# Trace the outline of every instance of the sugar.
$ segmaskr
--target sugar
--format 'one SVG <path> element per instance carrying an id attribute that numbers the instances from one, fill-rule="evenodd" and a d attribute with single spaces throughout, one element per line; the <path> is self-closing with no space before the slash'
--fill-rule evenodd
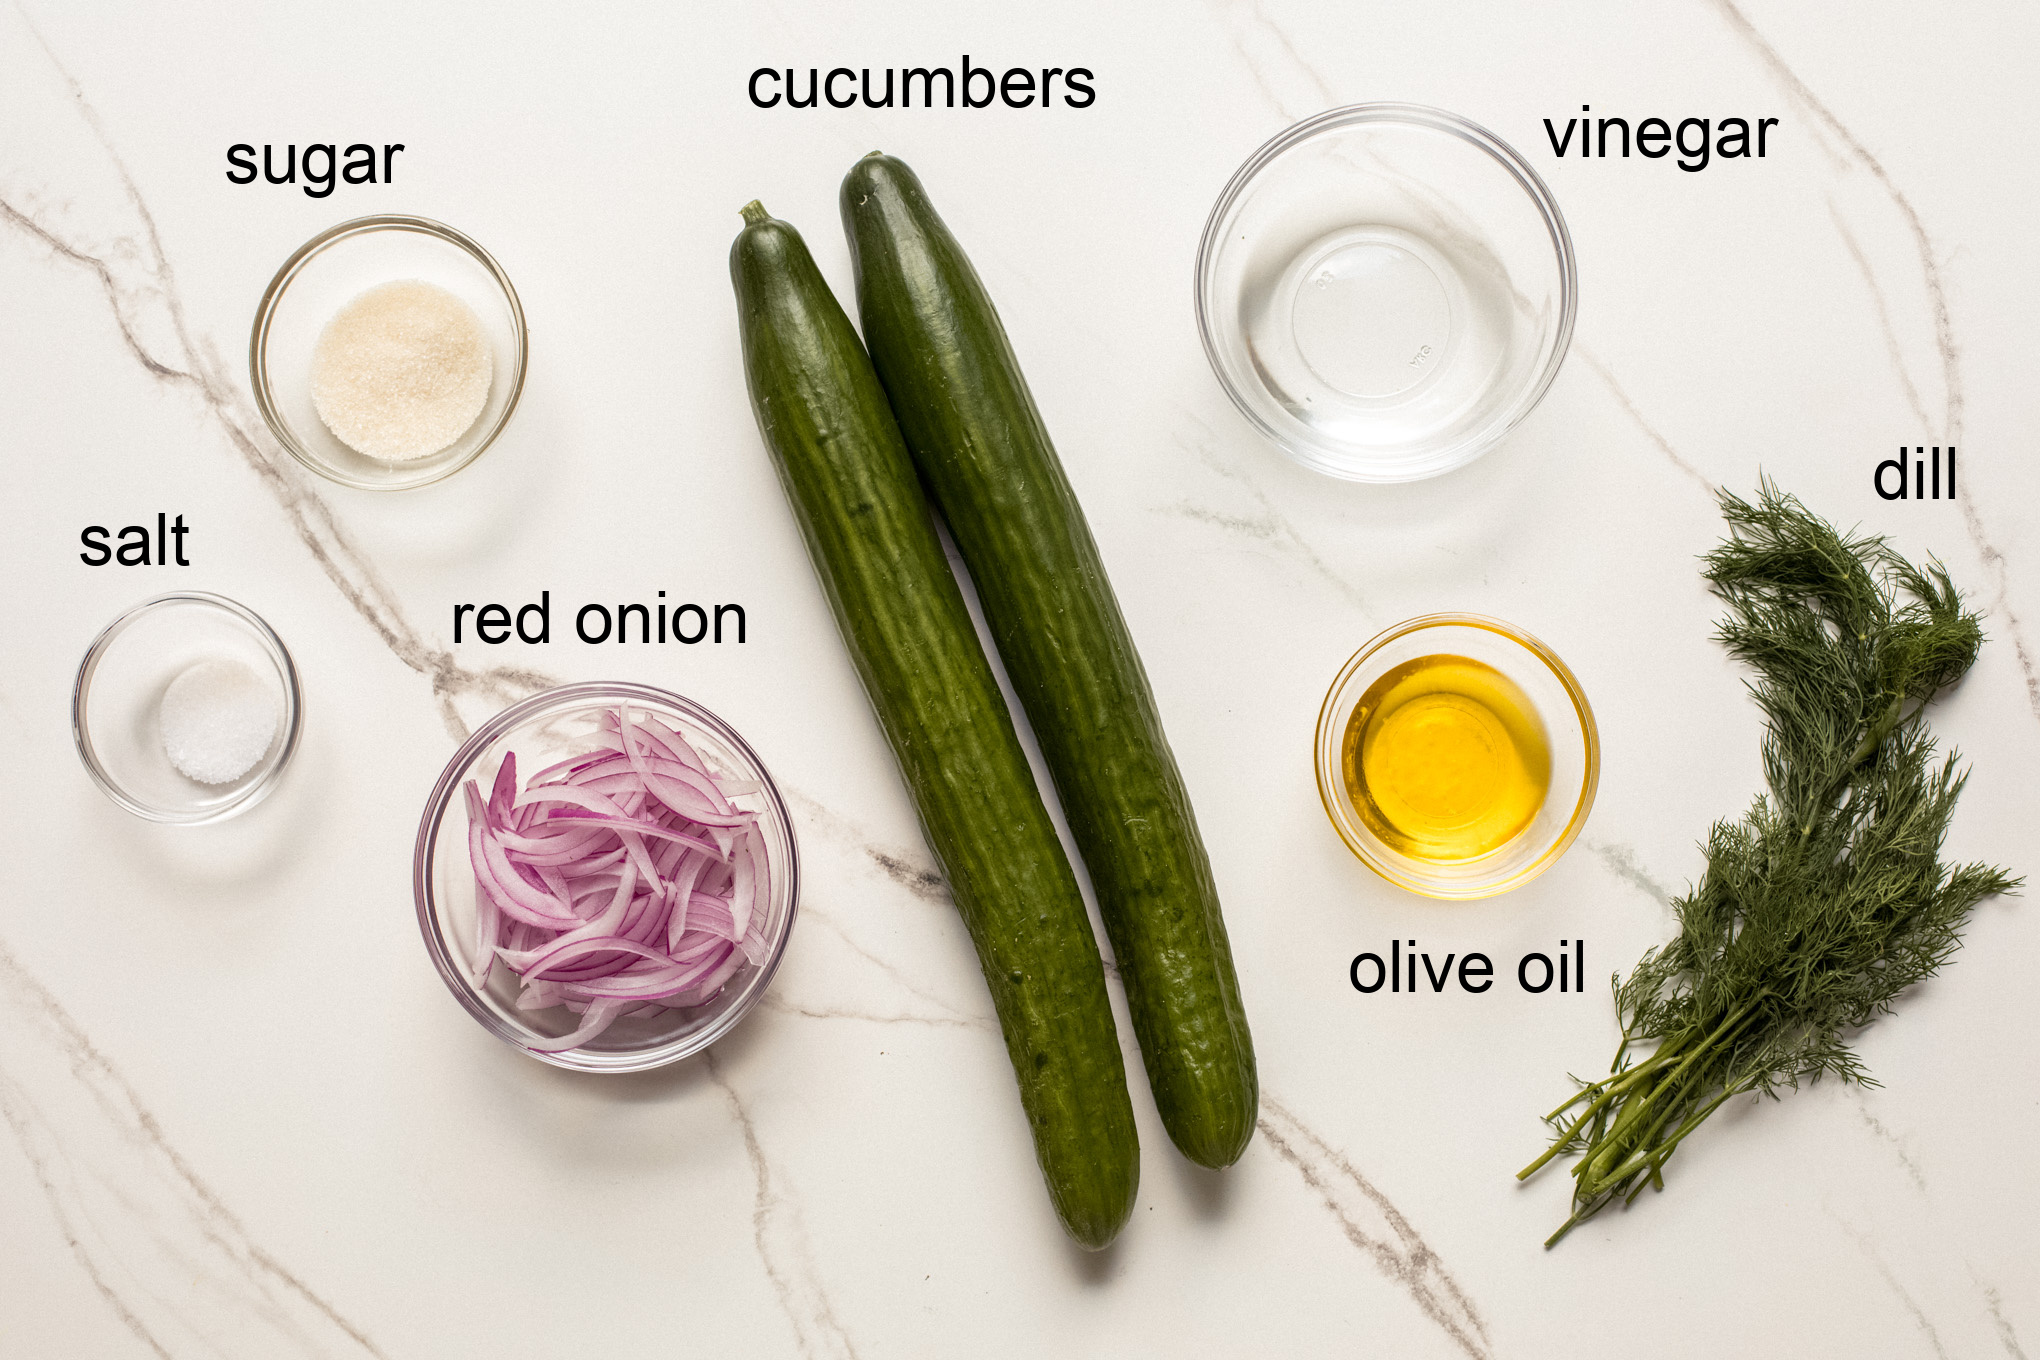
<path id="1" fill-rule="evenodd" d="M 269 750 L 281 723 L 281 706 L 275 685 L 266 684 L 249 666 L 237 660 L 222 658 L 198 662 L 181 672 L 168 686 L 159 705 L 159 729 L 165 752 L 175 769 L 203 784 L 226 784 L 239 778 L 253 768 Z"/>
<path id="2" fill-rule="evenodd" d="M 389 462 L 424 458 L 455 443 L 474 423 L 488 400 L 495 355 L 478 317 L 466 303 L 440 286 L 413 279 L 382 284 L 356 297 L 332 318 L 318 340 L 313 359 L 312 397 L 319 416 L 336 437 L 360 453 Z"/>

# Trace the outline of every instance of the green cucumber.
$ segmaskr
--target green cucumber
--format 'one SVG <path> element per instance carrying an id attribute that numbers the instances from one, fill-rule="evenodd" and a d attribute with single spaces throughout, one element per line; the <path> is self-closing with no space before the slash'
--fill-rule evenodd
<path id="1" fill-rule="evenodd" d="M 1138 1146 L 1124 1067 L 1100 958 L 1081 894 L 939 540 L 894 417 L 858 337 L 796 231 L 752 203 L 730 256 L 752 407 L 835 618 L 912 796 L 927 838 L 971 936 L 994 1002 L 1051 1200 L 1069 1235 L 1088 1248 L 1103 1247 L 1131 1214 L 1138 1180 Z"/>
<path id="2" fill-rule="evenodd" d="M 852 250 L 864 338 L 917 467 L 969 568 L 1000 655 L 1034 728 L 1099 899 L 1159 1112 L 1174 1143 L 1192 1161 L 1215 1168 L 1236 1162 L 1253 1134 L 1259 1100 L 1253 1051 L 1209 862 L 1144 672 L 1088 529 L 988 294 L 909 167 L 875 152 L 852 168 L 842 186 L 841 207 Z"/>

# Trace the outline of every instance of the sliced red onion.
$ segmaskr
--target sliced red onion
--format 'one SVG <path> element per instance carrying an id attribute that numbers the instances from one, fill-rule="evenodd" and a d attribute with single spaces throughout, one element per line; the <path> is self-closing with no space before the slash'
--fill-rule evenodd
<path id="1" fill-rule="evenodd" d="M 557 822 L 573 825 L 591 824 L 643 835 L 651 836 L 692 846 L 717 858 L 728 858 L 722 849 L 706 838 L 641 818 L 615 817 L 594 813 L 562 811 L 555 816 Z"/>
<path id="2" fill-rule="evenodd" d="M 590 1004 L 587 1008 L 581 1026 L 569 1034 L 529 1045 L 533 1052 L 548 1053 L 565 1052 L 593 1039 L 606 1029 L 623 1003 L 605 999 Z"/>
<path id="3" fill-rule="evenodd" d="M 538 806 L 555 803 L 571 804 L 598 814 L 613 816 L 626 816 L 625 811 L 607 796 L 577 784 L 564 782 L 531 786 L 515 800 L 515 807 Z"/>
<path id="4" fill-rule="evenodd" d="M 687 856 L 667 884 L 668 895 L 673 904 L 668 922 L 668 949 L 677 947 L 687 929 L 694 886 L 704 864 L 700 856 Z"/>
<path id="5" fill-rule="evenodd" d="M 471 844 L 471 855 L 480 889 L 491 895 L 496 907 L 529 925 L 572 924 L 574 920 L 569 904 L 562 896 L 535 887 L 511 865 L 491 839 L 485 822 L 480 833 Z"/>
<path id="6" fill-rule="evenodd" d="M 671 963 L 670 958 L 662 951 L 639 944 L 616 935 L 598 935 L 579 939 L 563 936 L 563 941 L 534 951 L 499 950 L 499 956 L 528 979 L 563 973 L 567 965 L 592 955 L 608 952 L 628 953 L 656 963 Z"/>
<path id="7" fill-rule="evenodd" d="M 509 816 L 516 791 L 516 764 L 514 752 L 507 752 L 494 782 L 488 803 L 490 809 L 499 822 Z"/>
<path id="8" fill-rule="evenodd" d="M 638 717 L 621 707 L 602 716 L 601 747 L 541 769 L 519 791 L 514 753 L 507 753 L 485 798 L 477 781 L 466 786 L 471 864 L 477 880 L 474 980 L 483 987 L 498 960 L 520 978 L 519 1010 L 565 1009 L 581 1018 L 572 1033 L 531 1045 L 535 1052 L 563 1052 L 596 1039 L 617 1017 L 647 1017 L 712 1001 L 740 967 L 764 963 L 771 878 L 755 812 L 738 807 L 730 799 L 763 791 L 753 782 L 716 776 L 682 734 L 647 714 Z"/>

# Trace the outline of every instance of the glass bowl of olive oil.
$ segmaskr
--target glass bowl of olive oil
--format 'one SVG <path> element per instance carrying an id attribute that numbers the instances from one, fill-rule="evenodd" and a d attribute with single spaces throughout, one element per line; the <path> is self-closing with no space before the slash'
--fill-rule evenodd
<path id="1" fill-rule="evenodd" d="M 1578 835 L 1591 807 L 1598 782 L 1599 742 L 1591 707 L 1576 678 L 1556 654 L 1535 638 L 1500 620 L 1465 614 L 1434 614 L 1404 621 L 1371 640 L 1346 663 L 1326 696 L 1317 727 L 1314 761 L 1320 794 L 1334 828 L 1359 859 L 1391 882 L 1425 896 L 1456 901 L 1488 897 L 1521 886 L 1553 864 Z"/>

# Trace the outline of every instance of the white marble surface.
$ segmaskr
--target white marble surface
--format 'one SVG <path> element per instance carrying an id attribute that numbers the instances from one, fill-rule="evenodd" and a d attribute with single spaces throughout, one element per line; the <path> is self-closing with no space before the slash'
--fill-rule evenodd
<path id="1" fill-rule="evenodd" d="M 1345 961 L 1396 936 L 1503 957 L 1582 935 L 1598 977 L 1662 938 L 1707 824 L 1756 792 L 1758 720 L 1719 649 L 1694 558 L 1719 536 L 1708 488 L 1773 474 L 1823 512 L 1941 555 L 1990 613 L 1991 645 L 1937 725 L 1976 760 L 1950 851 L 2031 870 L 2040 718 L 2036 491 L 2035 14 L 2014 6 L 1335 4 L 588 7 L 27 4 L 0 17 L 0 410 L 9 478 L 0 676 L 9 852 L 0 866 L 0 1355 L 34 1357 L 763 1355 L 2022 1356 L 2040 1354 L 2040 1048 L 2032 1040 L 2040 919 L 2017 899 L 1984 904 L 1954 965 L 1859 1041 L 1882 1090 L 1822 1088 L 1721 1116 L 1673 1166 L 1668 1191 L 1539 1250 L 1564 1210 L 1564 1175 L 1514 1184 L 1570 1071 L 1603 1067 L 1616 1033 L 1608 996 L 1358 997 Z M 750 197 L 805 228 L 829 277 L 848 284 L 833 195 L 843 169 L 876 144 L 916 165 L 999 299 L 1139 639 L 1214 856 L 1260 1054 L 1265 1122 L 1238 1168 L 1200 1173 L 1171 1150 L 1137 1079 L 1145 1173 L 1135 1220 L 1111 1252 L 1088 1258 L 1064 1243 L 1039 1185 L 982 985 L 801 551 L 744 401 L 724 257 Z M 808 880 L 801 924 L 767 1005 L 707 1059 L 639 1078 L 575 1078 L 511 1052 L 462 1015 L 425 960 L 407 888 L 416 810 L 462 730 L 540 679 L 635 678 L 683 690 L 731 719 L 795 793 Z M 1196 344 L 1188 280 L 1204 212 L 1240 159 L 1288 122 L 1334 104 L 1382 97 L 1440 104 L 1496 129 L 1544 171 L 1574 231 L 1584 283 L 1576 345 L 1550 396 L 1500 451 L 1446 480 L 1398 489 L 1333 485 L 1283 461 L 1225 403 Z M 1607 762 L 1583 842 L 1543 880 L 1502 900 L 1445 909 L 1377 882 L 1339 845 L 1318 807 L 1306 760 L 1319 696 L 1347 653 L 1387 623 L 1441 608 L 1509 617 L 1568 657 L 1597 705 Z M 251 409 L 243 353 L 255 299 L 282 258 L 325 225 L 371 211 L 413 211 L 470 231 L 505 263 L 531 316 L 534 360 L 523 406 L 500 446 L 444 487 L 385 498 L 317 483 L 285 461 Z M 264 613 L 296 652 L 310 699 L 305 745 L 280 794 L 244 819 L 189 831 L 138 823 L 89 784 L 66 731 L 71 676 L 91 635 L 124 606 L 173 586 L 219 590 Z M 752 67 L 953 63 L 1089 65 L 1101 93 L 1086 111 L 757 112 L 741 95 Z M 449 647 L 451 605 L 545 590 L 557 600 L 736 599 L 752 623 L 743 648 Z M 1586 104 L 1611 116 L 1779 116 L 1769 158 L 1684 175 L 1667 162 L 1552 161 L 1539 124 Z M 227 145 L 402 140 L 397 183 L 328 197 L 224 181 Z M 167 511 L 192 524 L 190 568 L 86 569 L 77 532 Z M 1963 499 L 1892 506 L 1871 495 L 1869 469 L 1900 442 L 1962 446 Z"/>

